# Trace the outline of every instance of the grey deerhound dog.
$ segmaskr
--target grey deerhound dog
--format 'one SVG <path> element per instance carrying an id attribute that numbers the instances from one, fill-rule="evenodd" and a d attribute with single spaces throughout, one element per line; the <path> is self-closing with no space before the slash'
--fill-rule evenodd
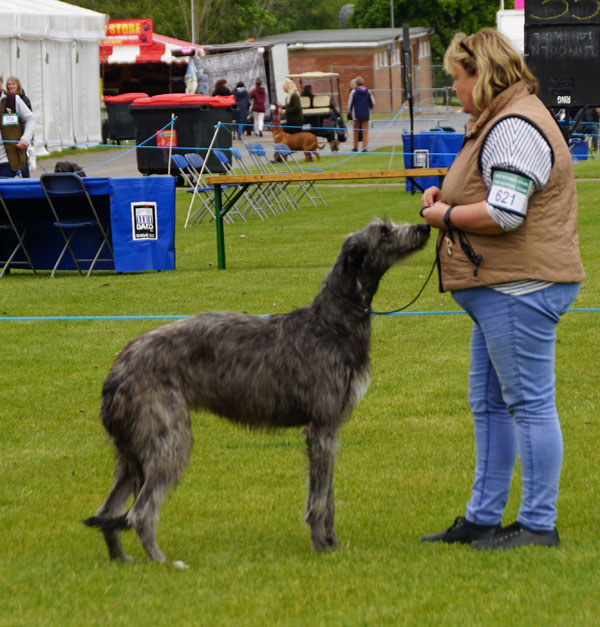
<path id="1" fill-rule="evenodd" d="M 84 524 L 101 529 L 111 559 L 128 560 L 121 542 L 121 530 L 133 527 L 150 559 L 164 563 L 165 557 L 156 543 L 155 532 L 160 506 L 168 489 L 176 483 L 188 463 L 192 447 L 190 408 L 203 408 L 232 421 L 254 428 L 272 429 L 304 426 L 309 462 L 309 486 L 305 520 L 310 527 L 312 543 L 317 552 L 335 547 L 333 471 L 338 431 L 366 391 L 370 377 L 369 361 L 371 302 L 382 276 L 396 262 L 424 246 L 430 234 L 428 225 L 397 225 L 378 219 L 346 237 L 339 255 L 312 304 L 286 314 L 263 317 L 228 312 L 202 313 L 150 330 L 130 342 L 117 358 L 102 388 L 101 420 L 116 448 L 115 483 L 102 507 Z M 133 505 L 125 514 L 126 503 L 133 493 Z"/>

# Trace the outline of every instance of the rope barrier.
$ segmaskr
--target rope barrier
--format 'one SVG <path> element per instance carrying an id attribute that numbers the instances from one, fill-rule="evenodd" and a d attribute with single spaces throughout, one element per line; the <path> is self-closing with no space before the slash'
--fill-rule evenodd
<path id="1" fill-rule="evenodd" d="M 63 316 L 0 316 L 0 322 L 37 322 L 60 321 L 109 321 L 132 320 L 174 320 L 189 317 L 189 315 L 166 315 L 112 315 L 103 316 L 99 315 Z M 372 312 L 372 316 L 422 316 L 445 315 L 465 315 L 465 311 L 451 311 L 434 311 L 400 312 L 378 313 Z M 567 310 L 567 313 L 596 313 L 600 312 L 600 307 L 597 308 L 572 308 Z M 267 317 L 274 314 L 256 314 L 261 317 Z"/>

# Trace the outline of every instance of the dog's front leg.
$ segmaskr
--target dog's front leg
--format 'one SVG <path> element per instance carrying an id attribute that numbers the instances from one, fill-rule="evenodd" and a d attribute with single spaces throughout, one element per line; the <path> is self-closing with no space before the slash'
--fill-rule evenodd
<path id="1" fill-rule="evenodd" d="M 309 467 L 309 489 L 305 516 L 305 520 L 311 529 L 311 537 L 314 550 L 323 551 L 337 546 L 333 523 L 334 519 L 334 508 L 333 477 L 334 461 L 337 443 L 337 433 L 328 426 L 320 426 L 310 423 L 305 430 Z"/>

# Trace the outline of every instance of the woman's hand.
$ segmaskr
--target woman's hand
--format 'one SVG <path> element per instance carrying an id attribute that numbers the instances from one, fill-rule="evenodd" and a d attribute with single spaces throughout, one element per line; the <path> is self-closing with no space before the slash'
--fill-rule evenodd
<path id="1" fill-rule="evenodd" d="M 421 204 L 422 208 L 420 214 L 425 220 L 428 225 L 437 228 L 446 228 L 444 221 L 444 216 L 449 206 L 448 204 L 441 201 L 440 200 L 441 193 L 439 187 L 433 186 L 426 189 L 422 195 L 421 200 Z"/>
<path id="2" fill-rule="evenodd" d="M 500 225 L 492 219 L 487 210 L 487 201 L 483 200 L 475 203 L 453 206 L 452 211 L 448 215 L 449 204 L 439 199 L 439 190 L 433 186 L 425 191 L 422 198 L 423 209 L 419 212 L 429 226 L 442 229 L 453 228 L 468 232 L 490 235 L 498 235 L 504 232 Z M 430 204 L 424 204 L 426 198 L 434 201 Z M 443 220 L 448 214 L 447 223 Z"/>
<path id="3" fill-rule="evenodd" d="M 436 228 L 448 228 L 444 221 L 444 217 L 450 206 L 449 204 L 438 200 L 432 204 L 421 209 L 421 215 L 429 226 Z"/>
<path id="4" fill-rule="evenodd" d="M 421 204 L 422 208 L 424 208 L 432 205 L 440 199 L 441 193 L 439 187 L 433 186 L 426 189 L 423 193 L 421 200 Z"/>

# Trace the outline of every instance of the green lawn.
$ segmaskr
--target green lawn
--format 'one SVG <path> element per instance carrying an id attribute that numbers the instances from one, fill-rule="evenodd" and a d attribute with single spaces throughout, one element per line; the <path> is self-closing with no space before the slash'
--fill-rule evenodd
<path id="1" fill-rule="evenodd" d="M 371 389 L 343 429 L 335 473 L 338 552 L 314 554 L 302 517 L 306 490 L 304 445 L 300 432 L 252 433 L 202 412 L 193 415 L 195 445 L 189 470 L 163 507 L 157 540 L 169 558 L 187 561 L 189 570 L 149 563 L 132 531 L 125 535 L 125 548 L 138 559 L 134 564 L 109 563 L 100 534 L 79 522 L 94 513 L 111 486 L 112 451 L 98 419 L 101 385 L 117 352 L 135 335 L 160 324 L 161 320 L 0 321 L 3 364 L 0 375 L 0 625 L 588 625 L 598 623 L 600 492 L 598 355 L 600 351 L 600 311 L 567 313 L 558 329 L 557 397 L 566 446 L 557 524 L 563 541 L 558 549 L 529 548 L 498 554 L 474 552 L 470 547 L 419 545 L 420 535 L 446 527 L 463 511 L 470 492 L 474 456 L 471 419 L 466 399 L 470 323 L 465 315 L 418 313 L 458 311 L 451 297 L 437 292 L 434 277 L 408 315 L 373 317 Z M 63 272 L 55 279 L 18 270 L 0 281 L 0 316 L 48 316 L 181 315 L 220 309 L 262 314 L 287 311 L 310 302 L 338 253 L 344 235 L 380 215 L 399 221 L 418 221 L 419 199 L 395 185 L 320 186 L 329 206 L 309 207 L 261 222 L 256 218 L 226 226 L 227 270 L 217 271 L 214 224 L 182 229 L 189 196 L 178 190 L 177 271 L 131 274 L 95 273 L 90 279 Z M 588 278 L 574 307 L 600 307 L 598 241 L 600 237 L 599 182 L 579 181 L 581 247 Z M 433 262 L 433 243 L 385 276 L 374 302 L 375 310 L 396 309 L 412 299 L 421 286 Z M 518 506 L 519 480 L 517 471 L 504 523 L 513 522 Z M 580 178 L 598 177 L 591 162 L 577 165 Z M 373 168 L 390 157 L 369 155 Z"/>

